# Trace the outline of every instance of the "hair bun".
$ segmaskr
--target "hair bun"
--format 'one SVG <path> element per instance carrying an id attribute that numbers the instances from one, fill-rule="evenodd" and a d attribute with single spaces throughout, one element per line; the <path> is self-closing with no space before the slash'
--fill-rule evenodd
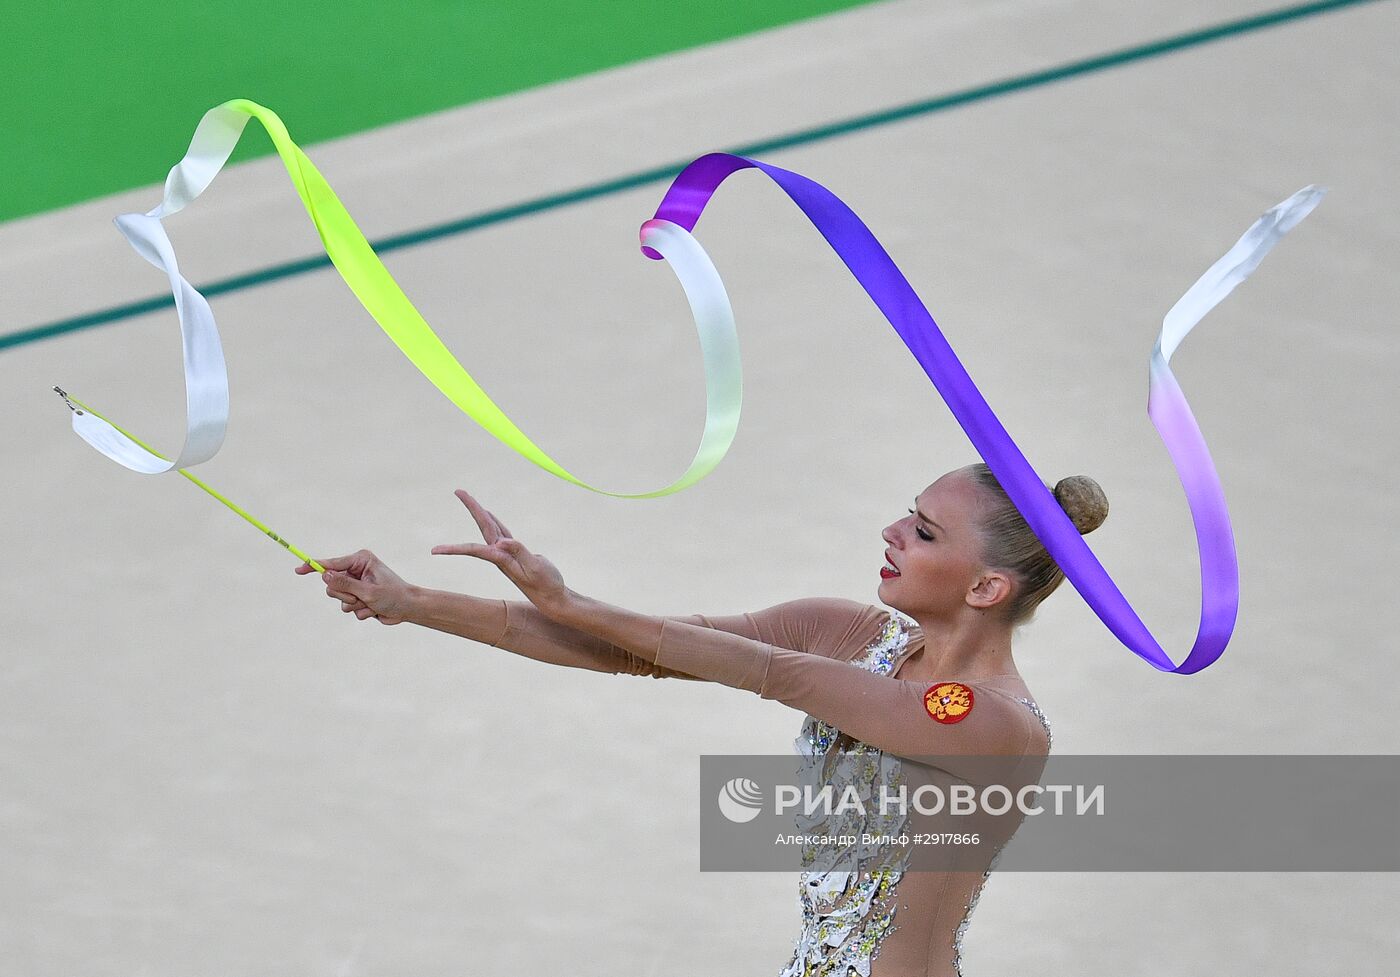
<path id="1" fill-rule="evenodd" d="M 1105 520 L 1109 509 L 1107 497 L 1095 480 L 1085 475 L 1073 475 L 1060 480 L 1053 490 L 1053 494 L 1082 536 L 1098 528 Z"/>

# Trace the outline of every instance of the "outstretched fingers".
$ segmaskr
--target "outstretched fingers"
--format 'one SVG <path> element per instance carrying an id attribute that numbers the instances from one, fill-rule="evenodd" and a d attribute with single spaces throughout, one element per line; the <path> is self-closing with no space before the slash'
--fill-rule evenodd
<path id="1" fill-rule="evenodd" d="M 472 516 L 486 543 L 490 544 L 495 542 L 504 535 L 493 518 L 475 499 L 463 490 L 457 490 L 455 494 Z"/>
<path id="2" fill-rule="evenodd" d="M 464 489 L 458 489 L 453 493 L 468 509 L 472 514 L 483 534 L 483 538 L 489 543 L 495 542 L 495 538 L 508 538 L 512 535 L 498 517 L 484 507 Z M 488 535 L 488 526 L 494 535 Z"/>
<path id="3" fill-rule="evenodd" d="M 530 553 L 521 542 L 513 538 L 505 537 L 490 545 L 474 543 L 440 544 L 432 548 L 431 553 L 435 555 L 467 555 L 490 562 L 514 580 L 524 571 L 523 559 Z"/>
<path id="4" fill-rule="evenodd" d="M 440 544 L 433 547 L 431 551 L 432 555 L 464 555 L 476 557 L 497 564 L 503 554 L 502 550 L 497 546 L 467 542 L 469 543 L 445 544 Z"/>

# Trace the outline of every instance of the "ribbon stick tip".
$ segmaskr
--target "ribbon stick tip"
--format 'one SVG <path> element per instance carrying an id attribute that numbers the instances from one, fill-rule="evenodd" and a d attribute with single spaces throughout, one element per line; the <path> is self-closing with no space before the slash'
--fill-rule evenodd
<path id="1" fill-rule="evenodd" d="M 67 393 L 56 384 L 52 389 L 61 397 L 70 410 L 77 414 L 81 414 L 84 412 L 78 408 L 70 401 Z"/>

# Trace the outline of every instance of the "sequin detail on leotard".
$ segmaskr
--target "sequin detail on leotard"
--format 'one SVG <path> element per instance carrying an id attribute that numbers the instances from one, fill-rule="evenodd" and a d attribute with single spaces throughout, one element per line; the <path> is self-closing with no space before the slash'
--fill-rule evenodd
<path id="1" fill-rule="evenodd" d="M 798 902 L 803 925 L 791 959 L 779 977 L 867 977 L 884 939 L 895 929 L 896 892 L 906 861 L 881 850 L 847 849 L 836 855 L 860 867 L 855 870 L 823 869 L 815 864 L 816 851 L 807 848 L 803 853 L 803 866 L 811 866 L 799 876 Z M 904 781 L 899 759 L 847 736 L 844 749 L 831 751 L 842 731 L 809 715 L 794 745 L 800 758 L 800 777 L 818 787 L 831 784 L 837 797 L 853 785 L 869 813 L 798 816 L 799 832 L 826 836 L 899 835 L 907 823 L 904 814 L 881 815 L 872 800 L 884 787 L 895 792 Z M 889 676 L 909 640 L 907 625 L 893 613 L 878 637 L 852 665 Z"/>

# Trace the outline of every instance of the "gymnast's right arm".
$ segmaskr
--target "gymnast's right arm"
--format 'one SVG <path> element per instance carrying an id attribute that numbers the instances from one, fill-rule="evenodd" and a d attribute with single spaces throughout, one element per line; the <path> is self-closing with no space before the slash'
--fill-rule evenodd
<path id="1" fill-rule="evenodd" d="M 704 680 L 654 663 L 589 633 L 554 622 L 527 601 L 505 601 L 419 587 L 406 583 L 369 551 L 363 550 L 349 556 L 318 561 L 332 573 L 325 574 L 328 595 L 341 601 L 342 610 L 364 620 L 373 617 L 386 624 L 413 623 L 503 649 L 545 663 L 611 673 Z M 862 645 L 878 632 L 887 615 L 880 608 L 849 600 L 830 598 L 807 598 L 785 602 L 756 612 L 725 616 L 687 615 L 667 619 L 724 631 L 776 646 L 832 658 L 853 642 Z M 295 572 L 306 575 L 314 570 L 304 563 Z"/>

